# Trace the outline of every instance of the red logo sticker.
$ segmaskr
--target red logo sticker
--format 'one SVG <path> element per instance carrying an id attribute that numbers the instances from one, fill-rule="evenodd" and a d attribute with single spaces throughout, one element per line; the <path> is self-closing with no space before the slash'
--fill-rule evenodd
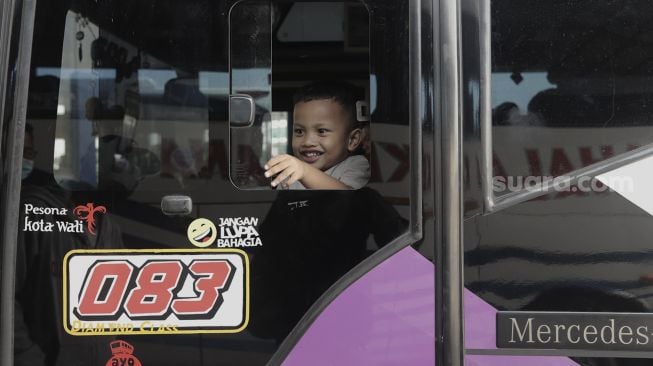
<path id="1" fill-rule="evenodd" d="M 95 230 L 96 226 L 95 219 L 95 213 L 106 213 L 107 209 L 103 206 L 99 206 L 95 207 L 93 203 L 88 203 L 85 205 L 79 205 L 74 208 L 73 213 L 80 219 L 86 221 L 88 232 L 94 235 L 96 234 Z"/>
<path id="2" fill-rule="evenodd" d="M 110 348 L 113 356 L 107 361 L 106 366 L 142 366 L 141 362 L 133 355 L 134 347 L 126 341 L 117 340 L 110 343 Z"/>

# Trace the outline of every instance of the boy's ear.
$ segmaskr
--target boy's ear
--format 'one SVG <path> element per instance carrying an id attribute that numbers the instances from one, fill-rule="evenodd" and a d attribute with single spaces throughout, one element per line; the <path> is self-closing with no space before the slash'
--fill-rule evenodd
<path id="1" fill-rule="evenodd" d="M 348 144 L 347 148 L 350 153 L 355 151 L 361 143 L 362 141 L 362 131 L 360 128 L 356 128 L 350 132 L 348 139 Z"/>

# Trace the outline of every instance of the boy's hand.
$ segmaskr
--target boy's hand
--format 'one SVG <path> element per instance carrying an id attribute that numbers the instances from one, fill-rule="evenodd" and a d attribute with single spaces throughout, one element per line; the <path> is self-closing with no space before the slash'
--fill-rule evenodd
<path id="1" fill-rule="evenodd" d="M 269 160 L 264 167 L 266 170 L 264 174 L 268 178 L 276 175 L 276 176 L 271 183 L 272 188 L 282 183 L 288 186 L 304 178 L 307 168 L 307 164 L 293 156 L 286 154 L 276 156 Z"/>

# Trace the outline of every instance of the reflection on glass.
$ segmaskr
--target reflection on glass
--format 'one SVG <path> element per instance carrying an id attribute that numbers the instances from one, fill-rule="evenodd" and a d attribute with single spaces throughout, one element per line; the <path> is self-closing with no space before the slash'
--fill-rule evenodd
<path id="1" fill-rule="evenodd" d="M 270 156 L 275 156 L 281 154 L 286 153 L 288 149 L 288 112 L 284 111 L 275 111 L 271 113 L 271 121 L 264 123 L 262 128 L 263 148 L 264 151 L 270 151 Z M 260 162 L 263 166 L 266 161 L 261 160 Z"/>
<path id="2" fill-rule="evenodd" d="M 138 90 L 141 95 L 156 96 L 154 95 L 162 96 L 165 91 L 165 86 L 167 82 L 178 77 L 177 71 L 173 70 L 138 69 Z"/>
<path id="3" fill-rule="evenodd" d="M 494 163 L 494 177 L 523 181 L 528 177 L 537 178 L 530 181 L 541 181 L 546 177 L 558 177 L 653 142 L 653 87 L 649 80 L 653 79 L 653 47 L 646 39 L 650 21 L 644 14 L 641 2 L 634 1 L 594 4 L 585 1 L 569 2 L 494 0 L 492 4 L 492 81 L 491 85 Z M 519 189 L 510 188 L 494 192 L 502 195 Z M 583 196 L 579 189 L 567 195 Z"/>
<path id="4" fill-rule="evenodd" d="M 493 118 L 493 124 L 498 125 L 511 124 L 509 125 L 526 124 L 537 124 L 537 122 L 531 121 L 522 121 L 524 117 L 528 115 L 528 105 L 532 98 L 540 92 L 555 87 L 546 79 L 546 73 L 538 72 L 521 73 L 522 81 L 517 85 L 513 80 L 510 73 L 499 73 L 492 73 L 492 89 L 491 93 L 493 110 L 497 112 L 495 120 Z"/>
<path id="5" fill-rule="evenodd" d="M 208 96 L 223 96 L 229 94 L 229 74 L 226 72 L 200 71 L 198 74 L 199 84 L 199 88 L 201 93 Z"/>
<path id="6" fill-rule="evenodd" d="M 214 176 L 206 168 L 209 163 L 209 147 L 208 122 L 210 118 L 218 118 L 226 109 L 226 73 L 214 71 L 193 71 L 191 65 L 175 65 L 163 60 L 170 55 L 155 48 L 151 50 L 164 58 L 153 55 L 137 36 L 123 33 L 97 25 L 74 11 L 67 11 L 61 69 L 37 69 L 37 76 L 56 76 L 59 80 L 55 153 L 53 165 L 54 176 L 62 187 L 74 190 L 110 189 L 138 195 L 148 191 L 180 192 L 201 177 L 210 178 Z"/>

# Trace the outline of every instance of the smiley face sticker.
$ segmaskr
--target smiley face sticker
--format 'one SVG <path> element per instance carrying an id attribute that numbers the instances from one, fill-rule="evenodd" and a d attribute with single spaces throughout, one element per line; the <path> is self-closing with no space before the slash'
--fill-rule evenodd
<path id="1" fill-rule="evenodd" d="M 207 219 L 203 218 L 199 218 L 193 221 L 192 221 L 187 230 L 187 236 L 190 242 L 194 245 L 198 247 L 203 248 L 210 246 L 214 242 L 217 237 L 217 230 L 215 224 L 211 221 Z"/>

